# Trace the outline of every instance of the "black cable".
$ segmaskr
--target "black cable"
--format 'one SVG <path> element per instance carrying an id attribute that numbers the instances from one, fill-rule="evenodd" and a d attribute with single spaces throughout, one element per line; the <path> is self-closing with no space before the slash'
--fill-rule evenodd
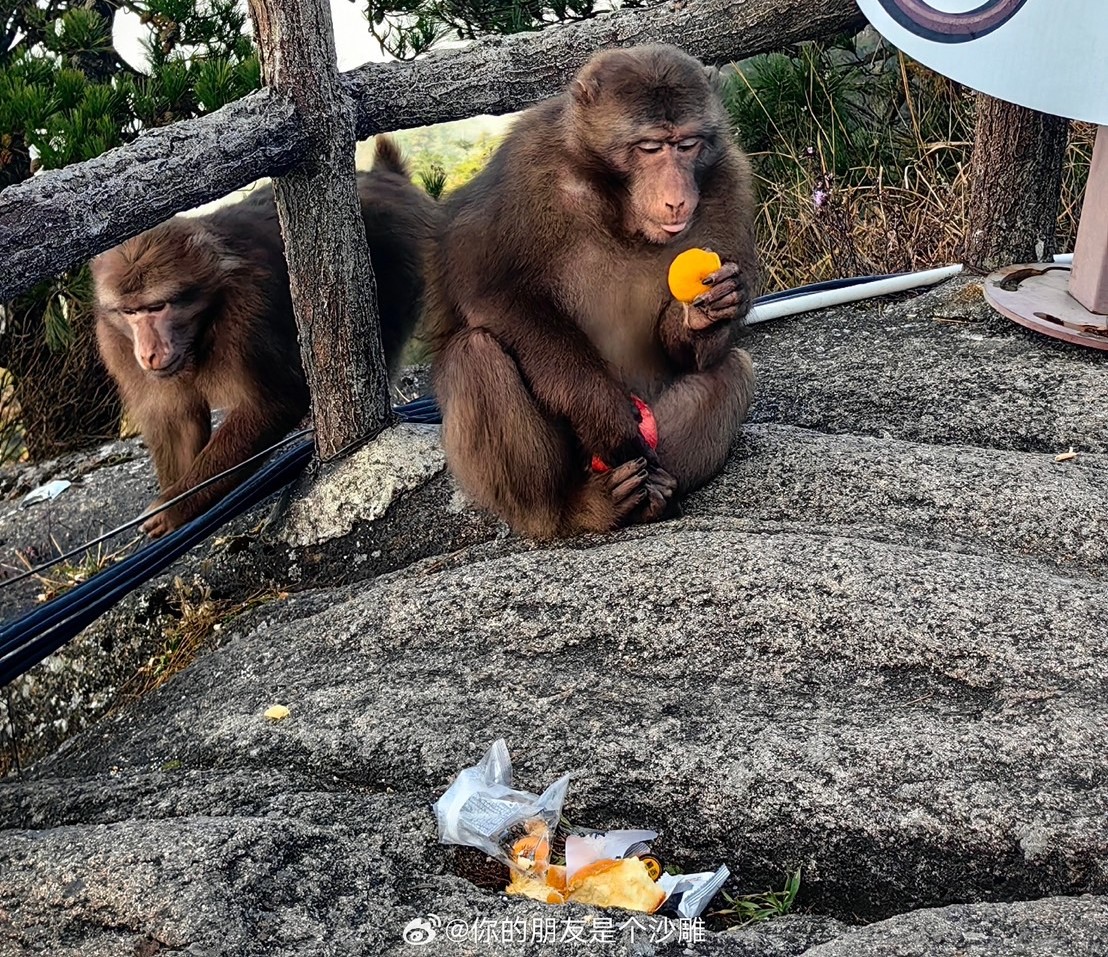
<path id="1" fill-rule="evenodd" d="M 97 546 L 123 532 L 133 528 L 211 485 L 259 460 L 279 448 L 312 433 L 312 427 L 291 434 L 264 450 L 236 465 L 206 480 L 155 509 L 144 513 L 88 541 L 1 582 L 0 591 L 43 572 L 67 559 Z M 401 421 L 417 424 L 441 424 L 441 412 L 434 397 L 428 394 L 394 408 L 394 412 Z"/>
<path id="2" fill-rule="evenodd" d="M 890 273 L 828 280 L 767 294 L 757 297 L 753 301 L 754 305 L 781 301 L 815 293 L 862 285 L 882 280 L 900 277 L 911 273 Z"/>
<path id="3" fill-rule="evenodd" d="M 172 533 L 149 544 L 66 593 L 0 627 L 0 686 L 5 685 L 57 650 L 136 587 L 150 579 L 215 530 L 293 480 L 311 458 L 314 443 L 306 442 L 282 453 L 196 519 Z M 434 398 L 426 396 L 398 407 L 394 411 L 402 421 L 435 423 L 442 419 Z M 152 511 L 54 560 L 51 564 L 85 549 L 148 518 Z M 273 450 L 311 432 L 305 429 L 235 467 L 242 468 Z M 208 484 L 232 473 L 234 468 L 212 478 Z"/>
<path id="4" fill-rule="evenodd" d="M 155 541 L 39 609 L 24 615 L 0 628 L 0 686 L 6 684 L 50 655 L 136 587 L 154 576 L 221 526 L 278 490 L 298 475 L 311 458 L 314 444 L 305 442 L 284 452 L 231 492 L 205 513 L 171 534 Z"/>
<path id="5" fill-rule="evenodd" d="M 291 434 L 266 449 L 202 482 L 170 500 L 157 508 L 142 514 L 86 542 L 0 583 L 1 590 L 42 572 L 67 559 L 98 545 L 119 534 L 146 522 L 150 518 L 170 508 L 222 479 L 239 471 L 270 454 L 274 450 L 301 438 L 313 432 L 311 427 Z"/>

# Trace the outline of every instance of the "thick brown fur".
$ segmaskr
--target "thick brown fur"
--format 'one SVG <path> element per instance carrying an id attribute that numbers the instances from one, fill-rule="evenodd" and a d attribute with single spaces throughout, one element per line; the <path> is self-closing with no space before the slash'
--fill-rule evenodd
<path id="1" fill-rule="evenodd" d="M 435 349 L 434 385 L 444 412 L 444 443 L 449 464 L 466 493 L 523 533 L 541 538 L 608 529 L 672 515 L 678 495 L 702 484 L 720 470 L 751 399 L 754 378 L 748 355 L 734 346 L 757 279 L 751 183 L 747 161 L 732 140 L 713 76 L 697 61 L 670 46 L 605 51 L 591 58 L 563 95 L 524 112 L 482 173 L 447 200 L 429 287 L 428 320 Z M 667 288 L 668 266 L 679 252 L 692 247 L 712 248 L 724 261 L 708 292 L 690 307 L 674 300 Z M 656 415 L 660 441 L 655 454 L 642 442 L 633 394 L 647 401 Z M 589 471 L 594 453 L 613 467 L 608 473 Z"/>
<path id="2" fill-rule="evenodd" d="M 102 359 L 118 385 L 128 418 L 140 429 L 153 458 L 161 492 L 151 509 L 262 451 L 293 429 L 309 410 L 309 396 L 302 368 L 280 228 L 272 189 L 265 186 L 243 201 L 200 217 L 179 216 L 108 251 L 93 260 L 98 340 Z M 372 170 L 358 175 L 359 197 L 376 279 L 384 350 L 391 373 L 422 311 L 424 262 L 437 220 L 437 205 L 412 183 L 395 142 L 380 137 Z M 243 469 L 148 520 L 143 528 L 153 537 L 167 533 L 200 514 L 252 471 Z M 211 433 L 212 409 L 227 410 L 223 423 Z"/>

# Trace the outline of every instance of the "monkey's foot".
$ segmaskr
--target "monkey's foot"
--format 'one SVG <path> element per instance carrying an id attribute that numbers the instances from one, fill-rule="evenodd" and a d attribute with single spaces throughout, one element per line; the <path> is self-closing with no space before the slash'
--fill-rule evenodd
<path id="1" fill-rule="evenodd" d="M 190 517 L 183 513 L 181 506 L 176 506 L 152 516 L 143 523 L 142 530 L 152 539 L 159 538 L 177 529 L 187 522 Z M 170 494 L 166 494 L 154 499 L 143 513 L 153 511 L 175 496 Z"/>
<path id="2" fill-rule="evenodd" d="M 635 513 L 648 502 L 650 494 L 648 487 L 650 472 L 645 458 L 637 458 L 602 473 L 590 472 L 570 506 L 564 522 L 564 533 L 571 534 L 582 532 L 606 532 L 623 525 L 636 523 Z"/>
<path id="3" fill-rule="evenodd" d="M 672 515 L 676 502 L 674 496 L 678 487 L 677 480 L 659 466 L 649 470 L 645 485 L 646 497 L 634 522 L 644 524 L 661 520 Z"/>

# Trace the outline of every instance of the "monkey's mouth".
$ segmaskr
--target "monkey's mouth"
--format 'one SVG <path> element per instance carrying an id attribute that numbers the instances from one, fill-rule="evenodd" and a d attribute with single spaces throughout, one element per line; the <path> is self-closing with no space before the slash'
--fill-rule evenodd
<path id="1" fill-rule="evenodd" d="M 169 364 L 158 369 L 147 368 L 146 373 L 156 378 L 167 378 L 171 377 L 180 371 L 184 364 L 184 357 L 178 357 Z"/>
<path id="2" fill-rule="evenodd" d="M 684 231 L 688 225 L 688 220 L 675 224 L 659 224 L 662 230 L 672 235 L 676 235 Z"/>

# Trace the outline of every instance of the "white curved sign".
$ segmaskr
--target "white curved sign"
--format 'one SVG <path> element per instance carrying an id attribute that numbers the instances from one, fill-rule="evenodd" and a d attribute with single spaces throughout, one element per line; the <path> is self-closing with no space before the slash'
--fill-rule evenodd
<path id="1" fill-rule="evenodd" d="M 952 79 L 990 95 L 1045 112 L 1106 125 L 1108 121 L 1108 0 L 857 0 L 861 10 L 883 36 L 914 59 Z"/>

